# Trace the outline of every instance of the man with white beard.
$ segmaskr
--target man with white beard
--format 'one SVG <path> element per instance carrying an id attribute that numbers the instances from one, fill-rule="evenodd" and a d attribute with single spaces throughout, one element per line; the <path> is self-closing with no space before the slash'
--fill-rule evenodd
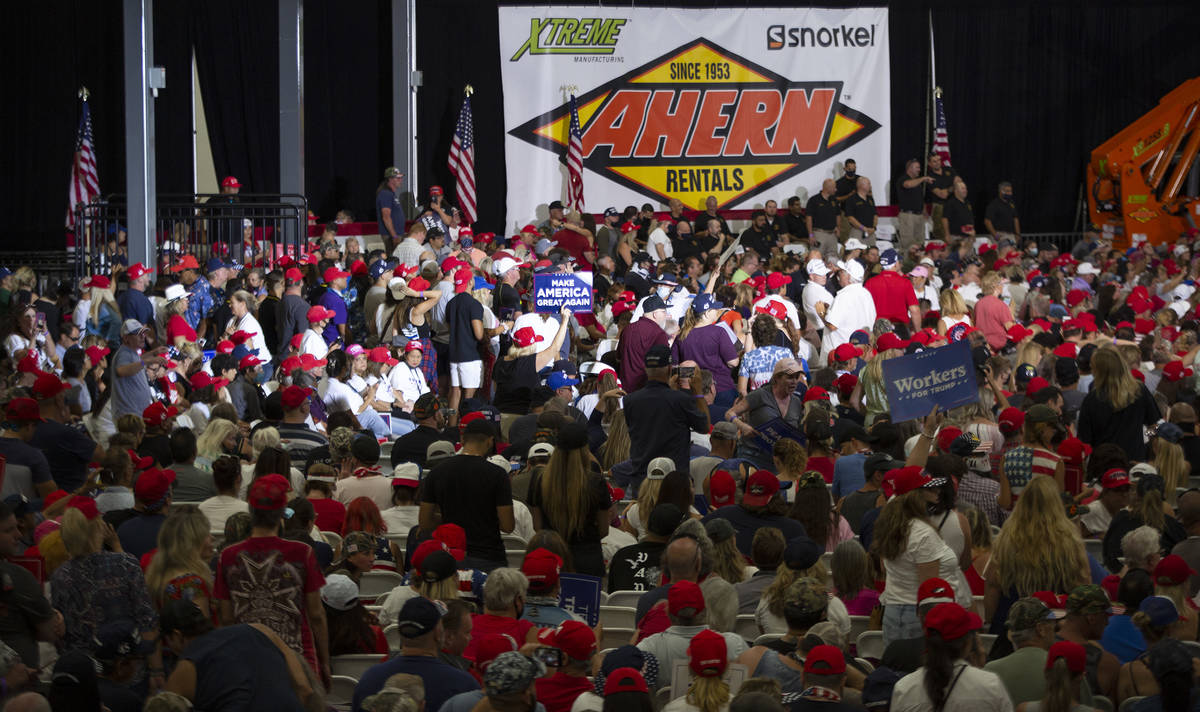
<path id="1" fill-rule="evenodd" d="M 837 346 L 848 342 L 851 333 L 860 329 L 870 331 L 876 319 L 876 311 L 873 297 L 862 284 L 866 269 L 857 260 L 850 260 L 837 272 L 840 288 L 825 316 L 825 328 L 822 340 L 822 352 L 831 353 Z"/>

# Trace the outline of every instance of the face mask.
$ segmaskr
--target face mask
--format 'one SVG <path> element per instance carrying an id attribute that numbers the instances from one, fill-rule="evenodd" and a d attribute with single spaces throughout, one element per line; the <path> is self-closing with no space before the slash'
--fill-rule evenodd
<path id="1" fill-rule="evenodd" d="M 1027 254 L 1028 254 L 1032 256 L 1037 256 L 1038 252 L 1038 248 L 1036 247 L 1031 247 L 1027 248 Z"/>
<path id="2" fill-rule="evenodd" d="M 673 288 L 668 285 L 664 285 L 658 287 L 656 291 L 657 295 L 664 300 L 668 298 L 673 292 Z"/>

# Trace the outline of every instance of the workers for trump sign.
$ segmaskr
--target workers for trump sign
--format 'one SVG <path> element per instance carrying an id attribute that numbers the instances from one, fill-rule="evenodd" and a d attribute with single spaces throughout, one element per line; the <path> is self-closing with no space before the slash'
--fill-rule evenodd
<path id="1" fill-rule="evenodd" d="M 593 285 L 591 272 L 580 272 L 576 273 L 566 273 L 534 275 L 534 297 L 535 313 L 558 313 L 565 305 L 571 312 L 590 312 L 592 308 Z"/>
<path id="2" fill-rule="evenodd" d="M 965 340 L 884 361 L 882 367 L 892 421 L 896 423 L 929 415 L 935 403 L 942 411 L 978 401 L 978 385 L 969 341 Z"/>
<path id="3" fill-rule="evenodd" d="M 835 178 L 834 164 L 854 157 L 859 175 L 875 178 L 876 203 L 884 204 L 890 164 L 890 83 L 886 8 L 702 9 L 572 6 L 501 6 L 499 11 L 508 189 L 508 224 L 522 225 L 554 199 L 566 199 L 570 94 L 577 97 L 587 209 L 592 212 L 646 202 L 663 206 L 672 196 L 696 210 L 712 195 L 722 209 L 751 209 L 772 198 L 782 205 L 789 196 L 815 194 L 824 178 Z"/>

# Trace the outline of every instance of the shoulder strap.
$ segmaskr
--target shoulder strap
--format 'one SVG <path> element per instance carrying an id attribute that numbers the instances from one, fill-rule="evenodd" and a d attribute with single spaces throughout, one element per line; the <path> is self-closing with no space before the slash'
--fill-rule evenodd
<path id="1" fill-rule="evenodd" d="M 968 666 L 965 662 L 958 670 L 948 687 L 947 687 L 943 705 L 938 708 L 938 712 L 940 712 L 942 707 L 944 707 L 945 703 L 949 701 L 951 695 L 953 690 L 962 674 L 963 674 Z"/>

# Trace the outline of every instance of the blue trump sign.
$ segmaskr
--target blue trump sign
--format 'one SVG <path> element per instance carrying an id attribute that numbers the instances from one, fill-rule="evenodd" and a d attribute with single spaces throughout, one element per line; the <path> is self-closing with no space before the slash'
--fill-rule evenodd
<path id="1" fill-rule="evenodd" d="M 784 438 L 789 438 L 803 445 L 806 441 L 804 433 L 793 427 L 781 418 L 776 418 L 759 425 L 754 428 L 757 432 L 755 439 L 760 447 L 767 452 L 771 452 L 776 442 Z"/>
<path id="2" fill-rule="evenodd" d="M 592 312 L 593 281 L 591 272 L 534 275 L 534 301 L 535 311 L 539 313 L 558 313 L 564 305 L 572 312 Z"/>
<path id="3" fill-rule="evenodd" d="M 935 404 L 944 410 L 964 405 L 978 400 L 978 385 L 969 341 L 965 340 L 913 354 L 890 359 L 881 363 L 892 421 L 896 423 L 928 415 Z"/>
<path id="4" fill-rule="evenodd" d="M 598 577 L 581 574 L 561 574 L 559 578 L 560 584 L 560 606 L 585 620 L 589 626 L 595 627 L 599 621 L 601 598 L 601 581 Z"/>

